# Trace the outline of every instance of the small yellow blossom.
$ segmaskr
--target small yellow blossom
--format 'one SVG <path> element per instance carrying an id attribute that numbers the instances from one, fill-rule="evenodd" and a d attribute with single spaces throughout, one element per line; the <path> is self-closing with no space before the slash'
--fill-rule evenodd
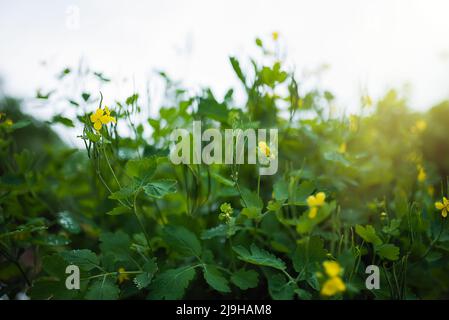
<path id="1" fill-rule="evenodd" d="M 343 143 L 341 143 L 339 147 L 338 152 L 342 154 L 346 153 L 347 147 L 347 145 L 344 141 Z"/>
<path id="2" fill-rule="evenodd" d="M 279 36 L 279 33 L 275 31 L 276 32 L 272 32 L 272 39 L 275 41 L 277 41 Z"/>
<path id="3" fill-rule="evenodd" d="M 387 213 L 385 212 L 381 212 L 380 216 L 381 220 L 383 220 L 387 218 Z"/>
<path id="4" fill-rule="evenodd" d="M 13 125 L 13 121 L 10 119 L 6 119 L 4 123 L 8 126 L 12 126 Z"/>
<path id="5" fill-rule="evenodd" d="M 267 157 L 270 157 L 271 151 L 269 147 L 266 143 L 265 141 L 260 141 L 258 144 L 259 148 L 263 154 Z"/>
<path id="6" fill-rule="evenodd" d="M 416 121 L 416 122 L 412 128 L 411 129 L 412 132 L 415 133 L 420 133 L 426 130 L 427 126 L 427 122 L 426 121 L 421 119 L 421 120 Z"/>
<path id="7" fill-rule="evenodd" d="M 347 289 L 344 283 L 340 277 L 336 276 L 329 279 L 325 282 L 321 290 L 321 294 L 324 296 L 332 296 L 341 292 L 343 292 Z"/>
<path id="8" fill-rule="evenodd" d="M 441 214 L 443 218 L 446 218 L 448 214 L 449 208 L 449 200 L 445 197 L 443 197 L 443 201 L 441 202 L 435 202 L 435 205 L 436 209 L 441 210 Z"/>
<path id="9" fill-rule="evenodd" d="M 322 207 L 320 206 L 324 205 L 326 196 L 324 192 L 319 192 L 314 196 L 312 195 L 307 198 L 307 203 L 310 209 L 309 214 L 309 218 L 313 219 L 314 218 L 316 217 L 318 211 L 318 207 Z"/>
<path id="10" fill-rule="evenodd" d="M 341 271 L 341 269 L 339 263 L 335 261 L 328 260 L 323 262 L 323 266 L 327 275 L 330 277 L 335 277 L 339 275 Z"/>
<path id="11" fill-rule="evenodd" d="M 102 125 L 106 125 L 110 122 L 116 122 L 115 118 L 114 118 L 110 115 L 110 111 L 106 105 L 104 109 L 105 110 L 98 108 L 95 113 L 90 116 L 90 119 L 93 124 L 94 122 L 94 126 L 95 130 L 99 131 L 101 129 Z"/>
<path id="12" fill-rule="evenodd" d="M 424 182 L 426 178 L 426 173 L 423 166 L 422 165 L 418 165 L 417 167 L 418 173 L 417 178 L 419 182 Z"/>
<path id="13" fill-rule="evenodd" d="M 129 276 L 126 272 L 126 270 L 122 267 L 121 266 L 118 270 L 118 281 L 120 284 L 127 280 L 129 280 Z"/>

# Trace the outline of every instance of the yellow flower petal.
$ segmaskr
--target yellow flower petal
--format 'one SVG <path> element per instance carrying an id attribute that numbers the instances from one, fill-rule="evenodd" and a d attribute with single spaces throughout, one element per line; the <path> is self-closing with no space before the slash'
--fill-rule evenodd
<path id="1" fill-rule="evenodd" d="M 325 201 L 326 196 L 324 192 L 320 192 L 316 194 L 316 203 L 317 201 L 316 205 L 319 206 L 323 205 Z"/>
<path id="2" fill-rule="evenodd" d="M 443 218 L 446 218 L 448 214 L 448 212 L 446 208 L 443 209 L 441 214 Z"/>
<path id="3" fill-rule="evenodd" d="M 346 290 L 346 286 L 345 285 L 340 277 L 334 277 L 329 279 L 324 283 L 324 284 L 321 291 L 321 294 L 325 296 L 332 296 L 340 292 L 342 292 Z"/>
<path id="4" fill-rule="evenodd" d="M 312 195 L 307 198 L 307 203 L 309 207 L 313 207 L 316 206 L 317 201 L 316 200 L 315 196 Z"/>
<path id="5" fill-rule="evenodd" d="M 449 206 L 449 200 L 445 197 L 443 197 L 443 203 L 445 207 Z"/>
<path id="6" fill-rule="evenodd" d="M 435 202 L 435 205 L 436 209 L 441 210 L 446 206 L 442 203 L 440 202 Z"/>
<path id="7" fill-rule="evenodd" d="M 314 219 L 316 217 L 318 209 L 316 208 L 318 207 L 312 207 L 309 212 L 308 216 L 310 219 Z"/>
<path id="8" fill-rule="evenodd" d="M 96 121 L 94 124 L 94 128 L 98 131 L 101 129 L 102 125 L 103 124 L 99 121 Z"/>
<path id="9" fill-rule="evenodd" d="M 341 270 L 339 263 L 335 261 L 324 261 L 323 264 L 326 274 L 330 277 L 334 277 L 339 275 Z"/>
<path id="10" fill-rule="evenodd" d="M 127 280 L 129 280 L 129 276 L 126 272 L 126 270 L 122 267 L 121 266 L 118 270 L 118 280 L 120 284 Z"/>

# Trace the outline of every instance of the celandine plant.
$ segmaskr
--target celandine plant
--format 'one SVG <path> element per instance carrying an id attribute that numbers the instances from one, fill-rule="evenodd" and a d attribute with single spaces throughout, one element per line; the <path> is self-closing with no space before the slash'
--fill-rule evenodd
<path id="1" fill-rule="evenodd" d="M 334 116 L 334 96 L 321 88 L 307 90 L 309 78 L 297 80 L 295 74 L 285 69 L 279 55 L 281 39 L 277 33 L 266 45 L 259 39 L 255 42 L 262 50 L 264 64 L 252 59 L 252 69 L 244 72 L 235 58 L 229 60 L 246 94 L 246 103 L 236 108 L 232 88 L 219 100 L 208 88 L 195 96 L 161 72 L 166 85 L 165 103 L 156 117 L 146 118 L 147 106 L 136 92 L 123 101 L 114 101 L 93 91 L 82 90 L 67 101 L 71 108 L 66 108 L 43 124 L 18 112 L 18 102 L 8 97 L 1 102 L 0 131 L 0 293 L 12 298 L 22 291 L 33 299 L 174 299 L 188 298 L 239 299 L 441 299 L 449 296 L 449 249 L 447 183 L 449 146 L 447 139 L 449 105 L 446 101 L 424 113 L 411 112 L 397 92 L 391 91 L 374 103 L 367 94 L 362 98 L 359 112 L 348 117 Z M 84 77 L 96 78 L 100 85 L 107 85 L 109 78 L 81 67 L 77 74 L 67 67 L 59 76 L 64 85 L 72 82 L 83 83 Z M 70 149 L 49 129 L 48 125 L 69 127 L 83 142 L 85 150 Z M 48 93 L 38 92 L 37 99 L 51 105 L 67 95 L 55 89 Z"/>

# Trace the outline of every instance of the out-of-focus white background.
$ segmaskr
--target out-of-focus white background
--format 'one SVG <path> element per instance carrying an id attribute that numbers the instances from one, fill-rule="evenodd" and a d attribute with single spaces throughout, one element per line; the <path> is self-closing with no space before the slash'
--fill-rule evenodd
<path id="1" fill-rule="evenodd" d="M 408 88 L 411 107 L 418 109 L 424 109 L 449 96 L 449 2 L 444 0 L 347 0 L 287 1 L 237 0 L 215 1 L 206 0 L 116 1 L 69 0 L 51 1 L 0 0 L 0 75 L 3 80 L 3 90 L 10 94 L 32 98 L 38 88 L 51 88 L 54 75 L 67 65 L 76 66 L 82 57 L 88 65 L 121 82 L 109 89 L 108 95 L 117 98 L 129 95 L 134 88 L 143 88 L 156 70 L 164 70 L 175 79 L 181 80 L 189 89 L 204 85 L 211 86 L 219 98 L 230 87 L 240 87 L 228 61 L 229 54 L 245 59 L 255 52 L 254 38 L 269 39 L 273 31 L 279 32 L 281 44 L 288 54 L 288 63 L 300 73 L 327 64 L 331 67 L 320 79 L 322 85 L 335 93 L 338 105 L 348 110 L 358 107 L 361 90 L 375 98 L 380 97 L 389 87 Z M 74 12 L 79 19 L 72 20 Z"/>

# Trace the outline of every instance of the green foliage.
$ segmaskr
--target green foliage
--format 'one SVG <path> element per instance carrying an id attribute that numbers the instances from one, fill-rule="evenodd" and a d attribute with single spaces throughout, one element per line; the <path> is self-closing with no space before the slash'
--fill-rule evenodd
<path id="1" fill-rule="evenodd" d="M 445 299 L 449 285 L 449 233 L 443 209 L 436 209 L 435 202 L 442 202 L 447 193 L 448 159 L 447 124 L 449 117 L 449 102 L 444 102 L 422 114 L 407 109 L 406 99 L 392 89 L 373 104 L 364 102 L 358 111 L 348 116 L 336 116 L 332 111 L 336 100 L 330 91 L 308 85 L 308 79 L 299 79 L 276 53 L 278 42 L 256 39 L 262 57 L 253 59 L 247 64 L 232 56 L 229 63 L 243 87 L 246 101 L 239 105 L 234 98 L 234 88 L 229 89 L 220 100 L 208 87 L 195 94 L 163 72 L 159 74 L 165 84 L 164 105 L 156 116 L 147 119 L 147 110 L 151 109 L 142 93 L 133 92 L 125 99 L 108 104 L 109 121 L 96 128 L 90 117 L 98 109 L 106 113 L 102 95 L 87 88 L 73 94 L 64 93 L 65 82 L 96 79 L 98 87 L 114 81 L 102 73 L 67 67 L 57 76 L 62 86 L 37 92 L 36 97 L 42 103 L 66 102 L 66 109 L 42 122 L 20 113 L 19 101 L 6 97 L 0 102 L 0 293 L 12 297 L 23 290 L 33 299 L 179 299 L 185 298 L 238 299 L 328 299 L 322 291 L 330 277 L 323 263 L 332 261 L 339 266 L 337 277 L 345 284 L 344 290 L 329 297 L 333 299 Z M 203 129 L 277 128 L 280 134 L 276 154 L 280 166 L 274 176 L 259 176 L 259 165 L 237 164 L 174 164 L 169 161 L 170 135 L 175 129 L 191 130 L 193 120 L 201 120 Z M 372 263 L 381 267 L 381 290 L 367 290 L 364 285 L 366 267 Z M 80 267 L 80 290 L 68 290 L 65 285 L 66 268 L 70 263 Z M 65 129 L 70 139 L 78 137 L 85 149 L 70 148 L 53 132 L 54 127 Z M 114 101 L 115 97 L 105 97 L 105 101 Z M 322 192 L 326 197 L 316 200 Z"/>

